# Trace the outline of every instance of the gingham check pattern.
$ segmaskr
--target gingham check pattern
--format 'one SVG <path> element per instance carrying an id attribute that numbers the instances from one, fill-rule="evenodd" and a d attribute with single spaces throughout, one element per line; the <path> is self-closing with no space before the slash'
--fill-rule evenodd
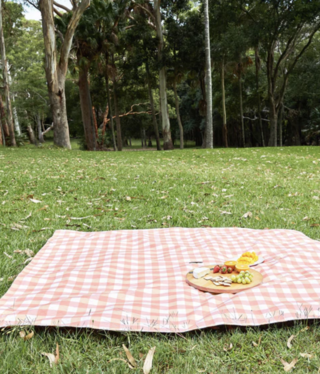
<path id="1" fill-rule="evenodd" d="M 119 231 L 84 233 L 73 231 L 57 231 L 26 268 L 18 276 L 7 293 L 0 300 L 0 326 L 25 325 L 88 327 L 99 329 L 141 331 L 180 332 L 224 324 L 235 325 L 260 325 L 284 321 L 320 317 L 320 242 L 314 241 L 299 232 L 287 230 L 258 230 L 234 228 L 172 228 L 166 229 Z M 265 262 L 255 268 L 264 275 L 264 283 L 256 288 L 236 294 L 223 294 L 217 295 L 201 292 L 186 284 L 185 274 L 196 266 L 189 262 L 202 261 L 204 265 L 219 263 L 252 249 L 265 258 Z"/>

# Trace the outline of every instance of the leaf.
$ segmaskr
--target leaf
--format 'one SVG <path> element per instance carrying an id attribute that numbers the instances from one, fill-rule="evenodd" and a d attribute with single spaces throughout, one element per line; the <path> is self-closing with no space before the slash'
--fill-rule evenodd
<path id="1" fill-rule="evenodd" d="M 93 216 L 87 216 L 85 217 L 70 217 L 71 220 L 81 220 L 86 219 L 91 217 Z"/>
<path id="2" fill-rule="evenodd" d="M 125 200 L 127 201 L 131 201 L 131 197 L 130 196 L 126 196 Z"/>
<path id="3" fill-rule="evenodd" d="M 242 217 L 243 218 L 251 218 L 252 217 L 252 213 L 250 212 L 245 213 Z"/>
<path id="4" fill-rule="evenodd" d="M 165 199 L 169 196 L 163 196 L 161 197 L 159 198 L 161 199 Z"/>
<path id="5" fill-rule="evenodd" d="M 291 342 L 296 336 L 295 335 L 291 335 L 287 342 L 287 346 L 290 350 L 292 347 Z"/>
<path id="6" fill-rule="evenodd" d="M 281 361 L 284 367 L 284 370 L 287 372 L 291 370 L 295 365 L 298 361 L 298 359 L 294 359 L 290 364 L 285 361 L 282 358 Z"/>
<path id="7" fill-rule="evenodd" d="M 232 343 L 230 343 L 229 347 L 228 344 L 225 344 L 223 348 L 223 349 L 225 352 L 230 351 L 233 347 Z"/>
<path id="8" fill-rule="evenodd" d="M 311 219 L 307 216 L 302 219 L 305 221 L 307 221 Z"/>
<path id="9" fill-rule="evenodd" d="M 135 367 L 137 366 L 137 364 L 134 358 L 128 348 L 123 344 L 123 348 L 125 351 L 127 357 L 132 366 Z"/>
<path id="10" fill-rule="evenodd" d="M 11 259 L 13 258 L 13 257 L 5 252 L 3 252 L 4 255 Z"/>
<path id="11" fill-rule="evenodd" d="M 318 223 L 314 224 L 311 224 L 310 227 L 319 227 L 320 225 L 320 224 L 316 224 Z"/>
<path id="12" fill-rule="evenodd" d="M 39 200 L 34 199 L 30 198 L 29 200 L 34 203 L 41 203 L 41 201 Z"/>
<path id="13" fill-rule="evenodd" d="M 24 253 L 29 257 L 33 257 L 34 256 L 34 252 L 32 250 L 28 249 L 27 249 L 23 251 L 25 252 Z"/>
<path id="14" fill-rule="evenodd" d="M 52 366 L 57 364 L 59 360 L 59 346 L 60 345 L 56 344 L 56 355 L 49 353 L 42 352 L 41 354 L 45 356 L 49 359 L 50 367 L 52 367 Z"/>
<path id="15" fill-rule="evenodd" d="M 143 368 L 143 373 L 145 374 L 149 374 L 152 368 L 153 355 L 154 355 L 156 348 L 157 347 L 152 347 L 149 351 L 145 360 Z"/>
<path id="16" fill-rule="evenodd" d="M 255 343 L 254 340 L 252 343 L 254 347 L 258 347 L 260 345 L 261 341 L 261 337 L 260 335 L 258 342 L 259 343 Z"/>
<path id="17" fill-rule="evenodd" d="M 16 277 L 16 275 L 8 277 L 8 281 L 13 281 Z"/>
<path id="18" fill-rule="evenodd" d="M 306 358 L 312 358 L 313 356 L 313 355 L 306 353 L 300 353 L 300 356 Z"/>
<path id="19" fill-rule="evenodd" d="M 223 215 L 227 214 L 225 215 L 230 215 L 233 213 L 225 211 L 220 211 L 221 214 Z"/>
<path id="20" fill-rule="evenodd" d="M 21 338 L 25 341 L 30 340 L 34 335 L 34 331 L 32 331 L 28 334 L 26 335 L 25 331 L 21 330 L 19 334 Z"/>
<path id="21" fill-rule="evenodd" d="M 22 219 L 21 218 L 21 222 L 22 220 L 26 220 L 32 216 L 32 214 L 30 211 L 29 215 Z"/>
<path id="22" fill-rule="evenodd" d="M 134 369 L 131 364 L 126 361 L 125 359 L 118 358 L 114 358 L 110 360 L 109 359 L 108 363 L 112 361 L 121 361 L 125 363 L 129 366 L 130 369 Z"/>

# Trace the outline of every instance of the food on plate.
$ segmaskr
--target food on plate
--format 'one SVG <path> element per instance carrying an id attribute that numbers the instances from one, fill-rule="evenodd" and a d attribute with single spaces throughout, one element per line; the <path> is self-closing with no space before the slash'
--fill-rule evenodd
<path id="1" fill-rule="evenodd" d="M 253 280 L 254 277 L 253 274 L 248 271 L 241 271 L 238 275 L 234 275 L 234 273 L 231 277 L 231 281 L 234 283 L 243 284 L 243 285 L 250 284 Z"/>
<path id="2" fill-rule="evenodd" d="M 244 264 L 252 265 L 253 264 L 259 259 L 258 255 L 254 252 L 244 252 L 237 261 L 237 263 Z"/>
<path id="3" fill-rule="evenodd" d="M 227 267 L 224 265 L 223 265 L 220 270 L 220 271 L 222 274 L 226 274 L 227 272 Z"/>
<path id="4" fill-rule="evenodd" d="M 220 270 L 220 265 L 215 265 L 215 267 L 213 269 L 213 273 L 218 273 Z"/>
<path id="5" fill-rule="evenodd" d="M 235 269 L 236 261 L 227 261 L 223 264 L 226 266 L 229 268 L 229 267 L 233 269 L 233 270 Z"/>
<path id="6" fill-rule="evenodd" d="M 210 269 L 209 268 L 201 267 L 200 268 L 196 268 L 193 270 L 193 274 L 194 278 L 198 279 L 202 278 L 208 274 L 210 273 Z"/>
<path id="7" fill-rule="evenodd" d="M 250 268 L 248 264 L 244 264 L 240 263 L 237 262 L 235 268 L 237 272 L 246 271 L 250 269 L 248 268 Z"/>
<path id="8" fill-rule="evenodd" d="M 232 283 L 232 281 L 231 279 L 227 277 L 218 276 L 216 277 L 211 279 L 213 283 L 217 286 L 221 286 L 230 287 Z"/>

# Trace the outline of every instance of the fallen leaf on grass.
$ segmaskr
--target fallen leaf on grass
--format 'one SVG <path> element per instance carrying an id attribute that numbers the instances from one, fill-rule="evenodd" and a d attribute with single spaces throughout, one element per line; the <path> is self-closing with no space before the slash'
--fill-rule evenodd
<path id="1" fill-rule="evenodd" d="M 128 362 L 124 359 L 119 358 L 115 358 L 110 360 L 109 359 L 108 363 L 112 361 L 121 361 L 125 363 L 129 366 L 130 369 L 134 369 L 134 367 Z"/>
<path id="2" fill-rule="evenodd" d="M 31 257 L 27 259 L 26 259 L 23 264 L 25 264 L 31 261 L 32 261 L 33 258 Z"/>
<path id="3" fill-rule="evenodd" d="M 16 277 L 16 275 L 8 277 L 8 281 L 13 281 Z"/>
<path id="4" fill-rule="evenodd" d="M 127 201 L 131 201 L 131 197 L 130 196 L 126 196 L 125 200 Z"/>
<path id="5" fill-rule="evenodd" d="M 320 225 L 320 224 L 311 224 L 310 227 L 319 227 Z"/>
<path id="6" fill-rule="evenodd" d="M 60 345 L 56 344 L 56 355 L 49 353 L 42 352 L 41 354 L 45 356 L 49 359 L 50 367 L 52 367 L 54 363 L 56 365 L 58 363 L 59 359 L 59 346 Z"/>
<path id="7" fill-rule="evenodd" d="M 313 356 L 313 355 L 306 353 L 300 353 L 300 356 L 306 358 L 312 358 Z"/>
<path id="8" fill-rule="evenodd" d="M 251 218 L 252 217 L 252 213 L 250 212 L 245 213 L 242 217 L 243 218 L 249 218 L 247 217 Z"/>
<path id="9" fill-rule="evenodd" d="M 232 343 L 230 343 L 229 347 L 228 344 L 225 344 L 223 348 L 223 349 L 225 352 L 230 351 L 233 347 Z"/>
<path id="10" fill-rule="evenodd" d="M 307 216 L 302 219 L 305 221 L 307 221 L 311 219 Z"/>
<path id="11" fill-rule="evenodd" d="M 13 258 L 13 257 L 5 252 L 3 252 L 5 256 L 6 256 L 11 259 Z"/>
<path id="12" fill-rule="evenodd" d="M 32 214 L 30 211 L 29 215 L 22 219 L 21 220 L 21 221 L 26 220 L 32 216 Z"/>
<path id="13" fill-rule="evenodd" d="M 161 197 L 159 198 L 161 199 L 165 199 L 169 196 L 163 196 Z"/>
<path id="14" fill-rule="evenodd" d="M 282 365 L 283 363 L 284 369 L 287 372 L 291 370 L 295 365 L 298 361 L 298 359 L 294 359 L 290 364 L 285 361 L 282 358 L 281 361 Z"/>
<path id="15" fill-rule="evenodd" d="M 134 368 L 135 366 L 136 368 L 137 364 L 129 349 L 123 344 L 123 348 L 129 361 Z"/>
<path id="16" fill-rule="evenodd" d="M 34 336 L 34 332 L 33 331 L 27 334 L 26 335 L 25 331 L 21 330 L 19 334 L 21 338 L 25 341 L 29 340 Z"/>
<path id="17" fill-rule="evenodd" d="M 230 215 L 233 213 L 225 211 L 220 211 L 220 212 L 223 216 L 225 214 Z"/>
<path id="18" fill-rule="evenodd" d="M 287 346 L 290 350 L 292 347 L 291 342 L 296 336 L 295 335 L 291 335 L 287 342 Z"/>
<path id="19" fill-rule="evenodd" d="M 30 198 L 29 200 L 34 203 L 41 203 L 41 201 L 39 200 L 34 199 Z"/>
<path id="20" fill-rule="evenodd" d="M 254 340 L 252 343 L 254 347 L 258 347 L 260 345 L 261 341 L 261 337 L 260 335 L 258 342 L 259 343 L 255 343 Z"/>
<path id="21" fill-rule="evenodd" d="M 93 216 L 87 216 L 85 217 L 70 217 L 71 220 L 81 220 L 86 219 L 91 217 Z"/>
<path id="22" fill-rule="evenodd" d="M 156 349 L 156 347 L 152 347 L 149 351 L 145 360 L 143 368 L 143 373 L 145 374 L 149 374 L 152 368 L 152 364 L 154 353 Z"/>
<path id="23" fill-rule="evenodd" d="M 27 249 L 23 251 L 28 257 L 33 257 L 34 256 L 34 252 L 32 251 L 33 250 Z"/>
<path id="24" fill-rule="evenodd" d="M 139 357 L 140 359 L 144 358 L 145 355 L 143 353 L 139 352 Z"/>

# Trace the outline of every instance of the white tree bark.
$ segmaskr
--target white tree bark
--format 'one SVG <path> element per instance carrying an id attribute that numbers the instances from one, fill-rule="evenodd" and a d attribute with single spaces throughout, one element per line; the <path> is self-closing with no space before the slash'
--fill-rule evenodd
<path id="1" fill-rule="evenodd" d="M 44 40 L 46 62 L 45 66 L 49 95 L 54 126 L 54 143 L 59 146 L 64 148 L 71 149 L 69 130 L 67 115 L 65 89 L 65 83 L 68 66 L 68 60 L 72 42 L 73 36 L 82 15 L 85 10 L 90 4 L 90 0 L 83 0 L 73 9 L 73 13 L 68 25 L 61 47 L 59 61 L 57 61 L 58 53 L 56 44 L 55 29 L 53 11 L 53 0 L 40 0 L 40 9 L 42 16 L 42 25 Z"/>
<path id="2" fill-rule="evenodd" d="M 0 45 L 2 62 L 3 76 L 3 82 L 6 104 L 6 112 L 7 122 L 9 129 L 11 146 L 16 146 L 16 142 L 15 138 L 13 118 L 12 111 L 10 95 L 10 91 L 8 71 L 8 61 L 7 63 L 5 44 L 3 29 L 2 12 L 2 0 L 0 0 Z"/>
<path id="3" fill-rule="evenodd" d="M 211 61 L 210 35 L 209 9 L 209 0 L 204 0 L 204 11 L 205 33 L 205 45 L 206 67 L 206 80 L 205 78 L 206 84 L 206 124 L 205 139 L 206 145 L 205 143 L 206 148 L 213 148 L 213 131 L 212 108 L 212 84 Z"/>
<path id="4" fill-rule="evenodd" d="M 170 121 L 168 111 L 167 93 L 166 70 L 166 66 L 161 66 L 159 72 L 160 101 L 161 113 L 162 124 L 163 140 L 164 141 L 163 146 L 164 150 L 173 149 L 173 145 L 171 137 Z M 161 0 L 154 0 L 155 19 L 157 34 L 159 40 L 158 53 L 158 58 L 161 65 L 162 65 L 162 59 L 163 55 L 164 43 L 163 33 L 161 21 L 161 14 L 160 10 Z"/>

